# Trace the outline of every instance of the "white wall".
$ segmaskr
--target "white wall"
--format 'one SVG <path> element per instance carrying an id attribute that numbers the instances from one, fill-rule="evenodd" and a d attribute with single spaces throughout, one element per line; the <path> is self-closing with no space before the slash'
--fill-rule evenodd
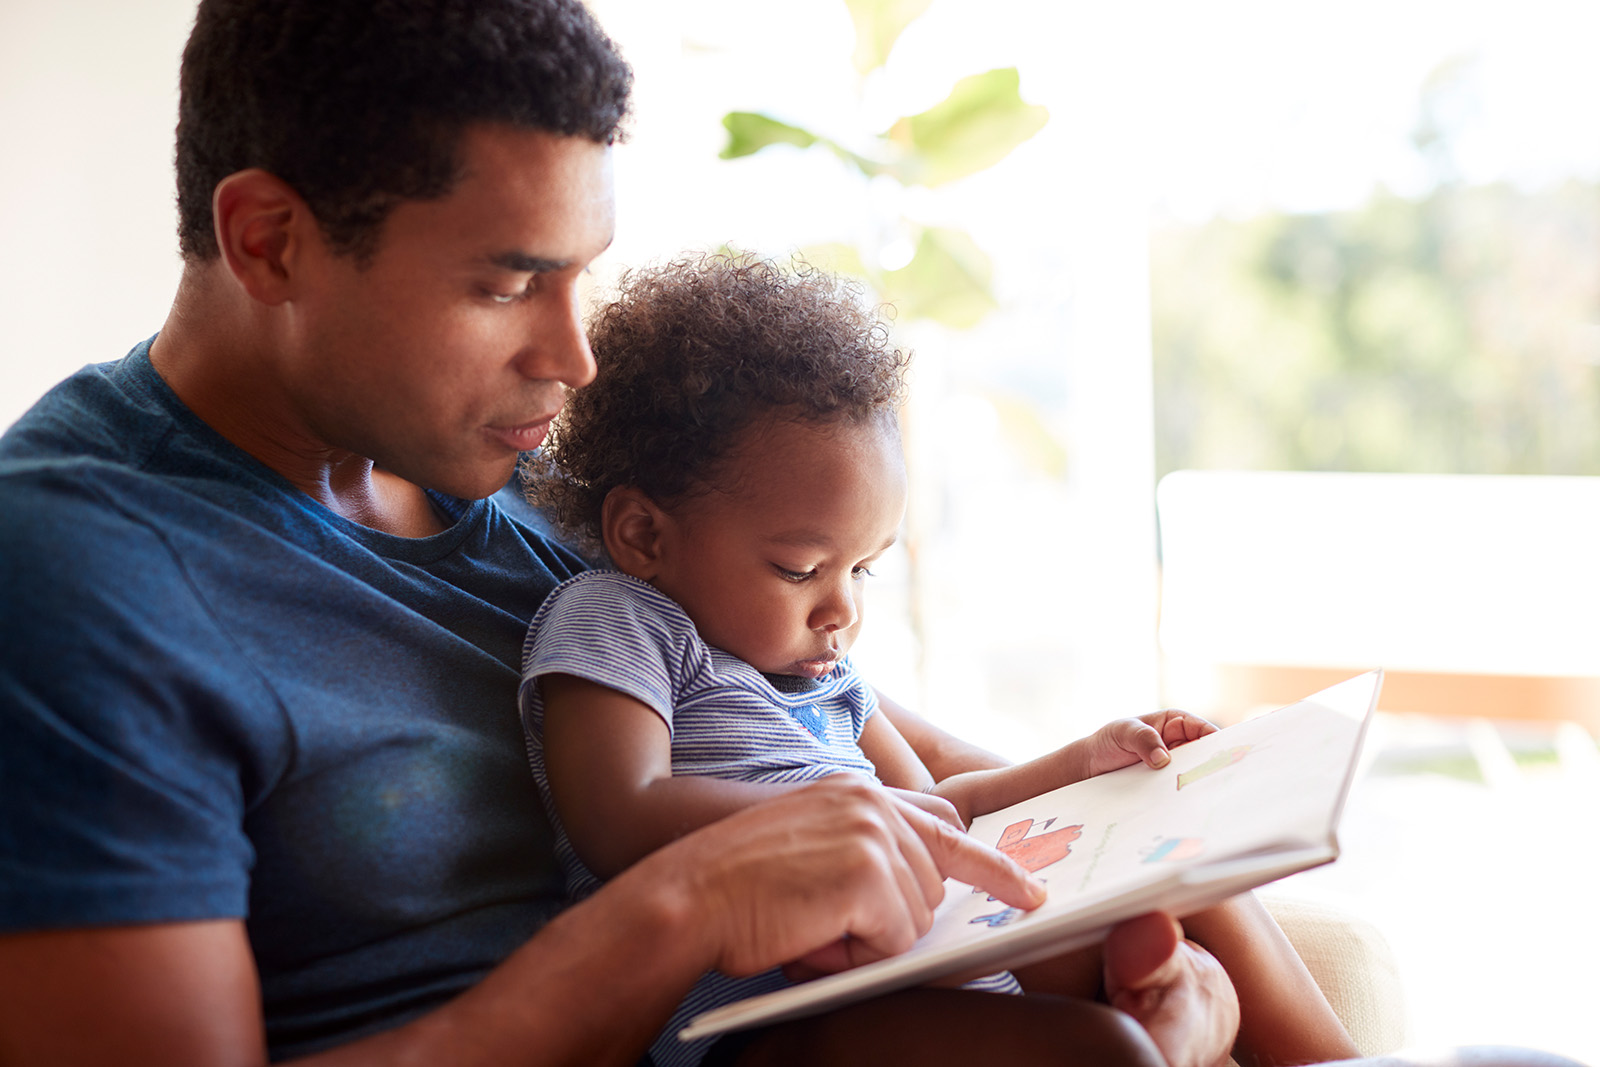
<path id="1" fill-rule="evenodd" d="M 48 3 L 8 1 L 0 6 L 0 220 L 0 313 L 6 335 L 0 347 L 0 428 L 8 425 L 53 383 L 84 364 L 116 358 L 161 326 L 179 273 L 173 201 L 172 151 L 178 60 L 192 20 L 193 0 L 52 0 Z"/>

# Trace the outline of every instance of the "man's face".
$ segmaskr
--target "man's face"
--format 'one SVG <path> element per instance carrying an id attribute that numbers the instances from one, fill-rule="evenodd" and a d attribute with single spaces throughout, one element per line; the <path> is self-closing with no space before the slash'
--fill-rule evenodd
<path id="1" fill-rule="evenodd" d="M 399 204 L 384 224 L 375 256 L 363 267 L 348 257 L 313 249 L 305 269 L 313 273 L 298 318 L 291 379 L 299 409 L 313 438 L 331 448 L 370 458 L 377 466 L 416 484 L 466 498 L 484 497 L 506 484 L 519 452 L 539 446 L 564 399 L 564 388 L 590 382 L 595 369 L 579 318 L 578 278 L 612 239 L 614 216 L 610 149 L 587 140 L 487 124 L 467 129 L 460 148 L 463 175 L 447 197 Z"/>
<path id="2" fill-rule="evenodd" d="M 671 507 L 654 584 L 683 607 L 704 640 L 769 673 L 821 678 L 850 649 L 860 632 L 868 567 L 893 543 L 906 505 L 906 478 L 898 441 L 893 429 L 876 424 L 819 426 L 779 421 L 753 430 L 717 472 L 714 487 Z"/>

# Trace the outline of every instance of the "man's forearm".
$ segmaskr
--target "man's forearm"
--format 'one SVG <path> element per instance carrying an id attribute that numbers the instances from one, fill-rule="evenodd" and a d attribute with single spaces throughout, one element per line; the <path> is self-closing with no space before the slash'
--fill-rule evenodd
<path id="1" fill-rule="evenodd" d="M 715 958 L 716 924 L 703 906 L 697 911 L 692 878 L 659 871 L 647 879 L 624 879 L 557 918 L 471 990 L 411 1023 L 294 1062 L 323 1067 L 427 1064 L 493 1067 L 559 1063 L 634 1064 L 684 993 Z M 0 937 L 0 1062 L 19 1067 L 52 1067 L 64 1063 L 126 1067 L 262 1067 L 267 1061 L 260 990 L 244 924 L 235 919 L 52 931 Z"/>
<path id="2" fill-rule="evenodd" d="M 714 951 L 703 933 L 703 915 L 687 881 L 646 865 L 614 881 L 593 896 L 563 913 L 474 987 L 436 1011 L 406 1026 L 300 1061 L 308 1067 L 353 1067 L 372 1064 L 450 1064 L 462 1067 L 563 1064 L 635 1064 L 696 979 L 714 963 Z"/>
<path id="3" fill-rule="evenodd" d="M 653 854 L 559 917 L 471 989 L 428 1015 L 400 1027 L 297 1062 L 315 1065 L 480 1065 L 634 1063 L 698 975 L 711 968 L 742 976 L 803 957 L 824 968 L 857 963 L 908 949 L 931 922 L 946 876 L 988 889 L 1009 904 L 1034 908 L 1044 899 L 1044 887 L 1013 862 L 878 786 L 833 779 L 736 813 Z M 261 1067 L 266 1055 L 254 961 L 241 920 L 60 931 L 0 938 L 0 981 L 11 979 L 0 1005 L 0 1060 L 10 1063 Z"/>

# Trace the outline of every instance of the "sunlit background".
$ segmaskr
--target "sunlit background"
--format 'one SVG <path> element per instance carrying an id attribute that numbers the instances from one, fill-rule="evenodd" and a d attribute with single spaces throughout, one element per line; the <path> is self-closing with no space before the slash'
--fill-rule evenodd
<path id="1" fill-rule="evenodd" d="M 897 336 L 918 353 L 907 430 L 915 491 L 903 552 L 884 569 L 859 658 L 876 682 L 950 729 L 1016 758 L 1068 741 L 1110 718 L 1180 701 L 1226 719 L 1256 711 L 1272 687 L 1377 663 L 1429 673 L 1396 686 L 1347 816 L 1343 860 L 1281 887 L 1371 917 L 1396 948 L 1415 1043 L 1521 1042 L 1600 1064 L 1593 1010 L 1600 929 L 1592 915 L 1600 773 L 1591 731 L 1599 725 L 1600 629 L 1592 599 L 1600 422 L 1600 8 L 1571 0 L 1120 3 L 1018 0 L 855 3 L 865 35 L 844 0 L 593 0 L 637 71 L 636 119 L 617 157 L 620 233 L 595 273 L 599 290 L 626 266 L 724 244 L 858 272 L 873 297 L 894 300 Z M 0 3 L 0 301 L 8 334 L 0 362 L 0 427 L 76 366 L 117 357 L 160 326 L 178 274 L 170 166 L 178 56 L 193 13 L 189 0 Z M 1276 529 L 1304 479 L 1215 498 L 1200 480 L 1200 512 L 1262 537 L 1233 579 L 1239 598 L 1207 594 L 1195 624 L 1158 646 L 1157 478 L 1176 469 L 1561 477 L 1549 513 L 1506 504 L 1502 480 L 1458 500 L 1458 480 L 1356 483 L 1348 506 Z M 1471 589 L 1436 632 L 1424 614 L 1409 632 L 1489 634 L 1467 664 L 1340 640 L 1436 596 Z M 1272 589 L 1287 602 L 1261 642 L 1228 648 L 1229 604 Z M 1576 651 L 1552 669 L 1566 697 L 1518 686 L 1552 644 Z M 1297 601 L 1290 566 L 1327 575 L 1331 562 L 1354 578 Z M 1544 517 L 1497 539 L 1482 534 L 1492 513 Z M 1365 580 L 1371 590 L 1357 607 L 1329 602 Z M 1544 579 L 1506 580 L 1537 555 Z M 1517 625 L 1494 590 L 1516 588 Z M 1490 662 L 1515 643 L 1522 660 Z"/>

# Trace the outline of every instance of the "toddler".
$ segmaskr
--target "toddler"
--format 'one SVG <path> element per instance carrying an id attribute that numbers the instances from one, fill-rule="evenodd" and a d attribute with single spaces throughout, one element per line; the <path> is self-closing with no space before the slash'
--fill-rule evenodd
<path id="1" fill-rule="evenodd" d="M 654 849 L 731 812 L 832 774 L 868 776 L 962 822 L 1067 783 L 1143 760 L 1156 768 L 1171 760 L 1166 749 L 1215 730 L 1199 718 L 1171 710 L 1120 721 L 1027 765 L 953 775 L 936 782 L 850 663 L 873 565 L 895 542 L 905 507 L 906 479 L 897 424 L 907 358 L 853 291 L 828 274 L 743 257 L 715 256 L 631 274 L 589 328 L 599 376 L 569 399 L 544 452 L 532 462 L 530 495 L 567 535 L 611 564 L 559 586 L 532 620 L 525 647 L 520 703 L 530 756 L 572 894 L 582 896 Z M 749 979 L 707 974 L 651 1049 L 660 1067 L 698 1063 L 709 1042 L 679 1042 L 676 1031 L 697 1012 L 786 984 L 775 970 Z M 1013 976 L 1000 973 L 970 984 L 994 991 L 1019 992 Z"/>

